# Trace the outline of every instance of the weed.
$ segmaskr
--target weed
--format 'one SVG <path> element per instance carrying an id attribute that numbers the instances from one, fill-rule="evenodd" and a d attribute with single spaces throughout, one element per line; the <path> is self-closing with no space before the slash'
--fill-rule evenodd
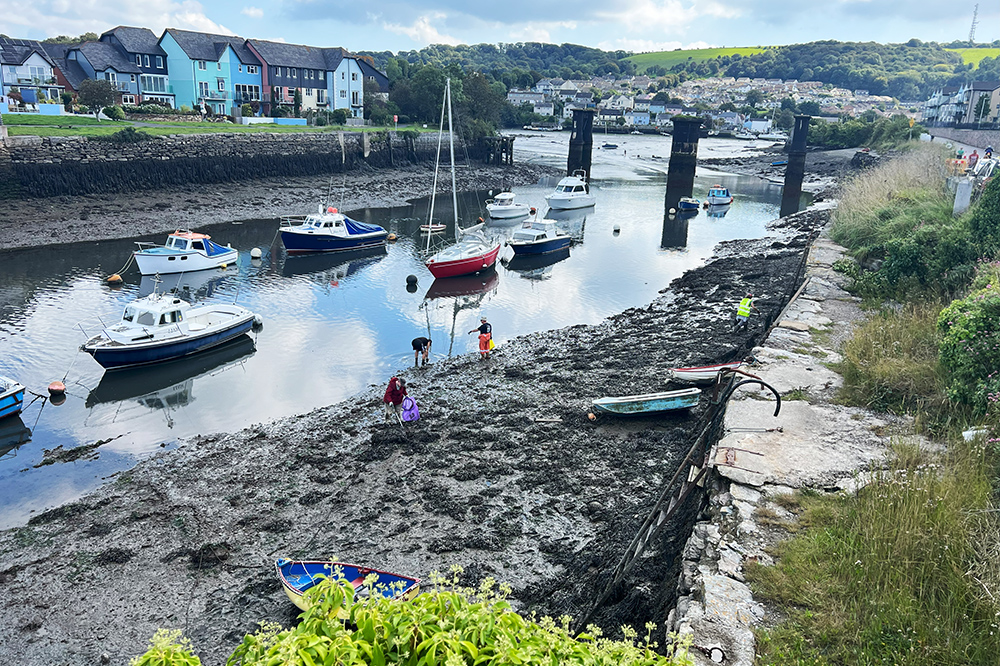
<path id="1" fill-rule="evenodd" d="M 806 387 L 796 387 L 781 395 L 783 400 L 794 401 L 798 400 L 801 401 L 808 401 L 809 397 Z"/>

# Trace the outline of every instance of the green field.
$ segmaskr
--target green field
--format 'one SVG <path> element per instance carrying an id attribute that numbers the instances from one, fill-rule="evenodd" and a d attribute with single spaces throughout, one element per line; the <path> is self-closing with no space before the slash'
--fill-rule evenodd
<path id="1" fill-rule="evenodd" d="M 959 49 L 945 49 L 960 54 L 964 63 L 970 63 L 977 65 L 983 58 L 988 57 L 995 58 L 1000 57 L 1000 48 L 963 48 Z"/>
<path id="2" fill-rule="evenodd" d="M 749 56 L 765 51 L 767 47 L 735 47 L 729 48 L 724 47 L 720 48 L 681 50 L 637 54 L 626 59 L 635 63 L 639 74 L 644 73 L 647 68 L 656 65 L 663 67 L 668 71 L 675 65 L 686 61 L 690 59 L 698 62 L 715 58 L 721 56 L 738 54 L 742 56 Z"/>

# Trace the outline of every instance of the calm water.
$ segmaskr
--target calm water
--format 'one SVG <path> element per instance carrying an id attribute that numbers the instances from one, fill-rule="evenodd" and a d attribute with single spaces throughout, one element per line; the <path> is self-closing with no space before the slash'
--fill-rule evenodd
<path id="1" fill-rule="evenodd" d="M 275 238 L 276 220 L 225 222 L 203 230 L 242 251 L 235 267 L 164 279 L 159 288 L 177 287 L 193 301 L 234 300 L 263 316 L 265 326 L 257 335 L 191 359 L 140 370 L 107 373 L 78 348 L 85 338 L 78 321 L 117 321 L 125 304 L 152 291 L 154 283 L 130 269 L 120 290 L 107 287 L 102 278 L 120 269 L 134 248 L 134 239 L 0 253 L 0 371 L 41 394 L 50 382 L 64 377 L 69 393 L 63 405 L 33 403 L 20 418 L 0 422 L 0 528 L 24 523 L 32 513 L 73 500 L 141 458 L 190 435 L 237 430 L 253 423 L 305 412 L 344 399 L 412 364 L 411 338 L 425 334 L 433 339 L 434 360 L 474 351 L 477 341 L 466 332 L 478 325 L 480 312 L 490 317 L 498 344 L 525 333 L 580 323 L 595 324 L 608 315 L 651 301 L 672 279 L 703 262 L 721 240 L 762 236 L 766 222 L 777 216 L 781 187 L 752 178 L 700 174 L 694 196 L 702 196 L 716 181 L 727 185 L 738 197 L 724 217 L 698 216 L 669 224 L 665 235 L 663 205 L 668 137 L 617 137 L 618 152 L 595 150 L 596 207 L 561 216 L 565 229 L 581 241 L 550 265 L 502 263 L 490 274 L 435 282 L 419 258 L 424 242 L 416 227 L 426 221 L 427 201 L 400 208 L 347 211 L 354 217 L 383 225 L 401 238 L 385 250 L 361 255 L 330 255 L 287 258 Z M 518 138 L 518 158 L 565 165 L 566 134 Z M 69 448 L 106 441 L 92 456 L 36 468 L 46 449 Z M 544 209 L 544 198 L 555 181 L 515 189 L 519 200 Z M 458 208 L 466 224 L 480 214 L 485 192 L 461 196 Z M 489 227 L 496 236 L 509 237 L 519 222 Z M 451 218 L 451 201 L 440 202 L 438 221 Z M 715 149 L 728 156 L 746 148 L 735 143 Z M 406 276 L 418 276 L 416 292 L 407 291 Z M 263 260 L 250 260 L 250 248 L 263 248 Z"/>

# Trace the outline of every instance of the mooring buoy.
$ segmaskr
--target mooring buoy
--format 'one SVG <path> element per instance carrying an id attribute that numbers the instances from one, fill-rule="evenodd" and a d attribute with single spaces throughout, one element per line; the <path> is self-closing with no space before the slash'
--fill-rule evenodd
<path id="1" fill-rule="evenodd" d="M 106 278 L 106 282 L 110 284 L 119 284 L 124 281 L 120 275 L 116 273 L 117 274 L 113 274 Z"/>
<path id="2" fill-rule="evenodd" d="M 262 256 L 262 251 L 259 247 L 255 247 L 250 250 L 250 255 L 252 259 L 260 259 Z"/>
<path id="3" fill-rule="evenodd" d="M 409 284 L 417 284 L 418 280 L 417 276 L 411 274 L 406 277 L 406 283 Z"/>

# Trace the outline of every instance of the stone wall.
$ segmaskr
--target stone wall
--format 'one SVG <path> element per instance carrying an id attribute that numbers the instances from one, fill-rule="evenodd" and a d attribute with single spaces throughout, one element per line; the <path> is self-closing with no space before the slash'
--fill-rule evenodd
<path id="1" fill-rule="evenodd" d="M 141 191 L 194 183 L 211 183 L 275 177 L 322 175 L 364 168 L 389 168 L 400 164 L 434 159 L 438 137 L 432 133 L 413 137 L 394 133 L 261 133 L 173 135 L 125 144 L 84 137 L 8 137 L 0 148 L 0 179 L 12 181 L 0 187 L 0 198 L 91 194 L 112 192 Z"/>
<path id="2" fill-rule="evenodd" d="M 932 127 L 924 129 L 932 138 L 943 139 L 980 149 L 980 154 L 986 146 L 992 146 L 996 149 L 1000 144 L 1000 130 L 972 130 L 941 127 Z"/>

